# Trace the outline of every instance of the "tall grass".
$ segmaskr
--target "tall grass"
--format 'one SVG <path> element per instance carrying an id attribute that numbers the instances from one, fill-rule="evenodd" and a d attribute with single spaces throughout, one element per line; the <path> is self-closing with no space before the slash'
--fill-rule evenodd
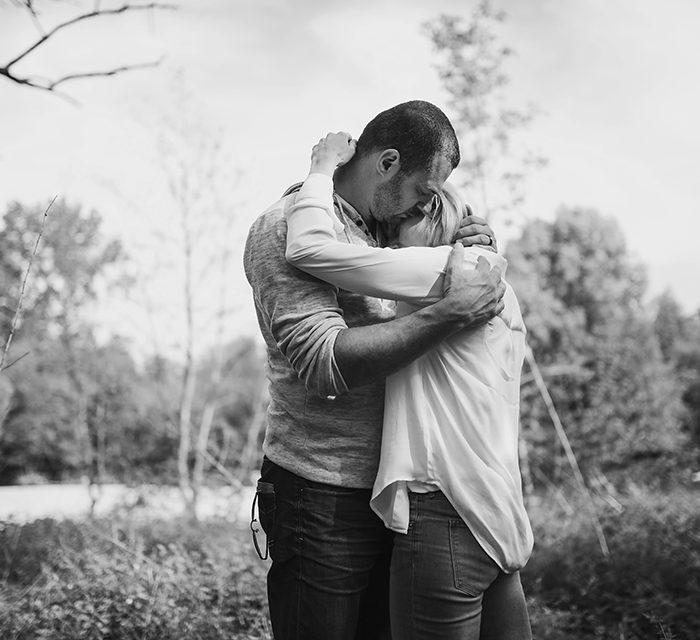
<path id="1" fill-rule="evenodd" d="M 534 555 L 523 572 L 524 588 L 533 600 L 532 612 L 535 637 L 547 640 L 570 638 L 597 640 L 650 640 L 657 639 L 696 640 L 700 638 L 700 492 L 676 488 L 667 494 L 639 490 L 621 499 L 623 510 L 619 512 L 609 509 L 603 513 L 602 521 L 611 556 L 604 559 L 592 528 L 576 502 L 568 510 L 563 504 L 547 501 L 532 509 L 537 541 Z"/>
<path id="2" fill-rule="evenodd" d="M 271 639 L 265 593 L 266 564 L 253 553 L 248 527 L 218 520 L 195 525 L 175 520 L 153 520 L 124 515 L 86 522 L 42 520 L 26 525 L 0 524 L 0 636 L 3 640 L 28 639 L 203 639 Z M 601 517 L 611 556 L 603 558 L 593 527 L 574 498 L 543 496 L 530 509 L 536 532 L 536 549 L 522 575 L 537 640 L 699 640 L 700 628 L 700 493 L 680 488 L 668 493 L 641 491 L 619 498 L 623 511 L 602 510 Z"/>
<path id="3" fill-rule="evenodd" d="M 79 523 L 42 520 L 25 526 L 3 525 L 0 534 L 0 576 L 3 580 L 0 590 L 0 637 L 4 640 L 30 638 L 58 640 L 103 638 L 118 639 L 266 639 L 270 637 L 264 592 L 266 566 L 251 553 L 248 531 L 225 522 L 210 522 L 195 526 L 176 521 L 122 522 L 99 521 Z"/>

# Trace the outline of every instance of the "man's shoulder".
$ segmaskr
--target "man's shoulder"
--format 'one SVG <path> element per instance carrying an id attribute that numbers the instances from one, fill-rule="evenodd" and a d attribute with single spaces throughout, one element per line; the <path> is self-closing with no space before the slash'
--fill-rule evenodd
<path id="1" fill-rule="evenodd" d="M 246 253 L 253 250 L 258 250 L 263 247 L 269 247 L 274 246 L 278 247 L 286 244 L 286 228 L 285 211 L 294 201 L 296 197 L 294 193 L 290 194 L 286 194 L 266 209 L 254 220 L 249 229 L 245 249 Z"/>
<path id="2" fill-rule="evenodd" d="M 294 204 L 296 197 L 296 191 L 288 190 L 283 196 L 264 211 L 254 220 L 249 230 L 245 245 L 243 257 L 244 269 L 250 283 L 273 276 L 280 281 L 285 278 L 311 280 L 318 284 L 319 281 L 289 265 L 285 257 L 287 227 L 285 211 Z"/>
<path id="3" fill-rule="evenodd" d="M 269 230 L 270 228 L 280 226 L 284 221 L 284 212 L 289 203 L 292 202 L 295 196 L 293 194 L 284 196 L 264 210 L 253 222 L 250 228 L 249 236 L 264 229 Z"/>

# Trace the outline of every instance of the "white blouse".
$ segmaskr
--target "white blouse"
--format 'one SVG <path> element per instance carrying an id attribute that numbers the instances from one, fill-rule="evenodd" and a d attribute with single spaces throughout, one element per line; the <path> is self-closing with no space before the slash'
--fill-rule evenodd
<path id="1" fill-rule="evenodd" d="M 525 345 L 525 329 L 517 300 L 511 287 L 507 285 L 504 312 L 482 327 L 461 331 L 387 378 L 381 456 L 370 505 L 390 529 L 405 534 L 409 518 L 408 490 L 438 488 L 444 493 L 488 555 L 506 572 L 516 571 L 527 562 L 534 542 L 531 527 L 524 507 L 518 457 L 519 384 Z M 287 259 L 292 265 L 336 286 L 365 295 L 398 300 L 397 315 L 403 315 L 441 298 L 446 264 L 451 248 L 446 246 L 436 247 L 379 248 L 342 242 L 336 237 L 346 231 L 334 210 L 332 178 L 321 174 L 310 174 L 298 194 L 294 205 L 287 210 Z M 465 268 L 474 268 L 480 255 L 505 274 L 506 259 L 480 247 L 465 248 Z"/>

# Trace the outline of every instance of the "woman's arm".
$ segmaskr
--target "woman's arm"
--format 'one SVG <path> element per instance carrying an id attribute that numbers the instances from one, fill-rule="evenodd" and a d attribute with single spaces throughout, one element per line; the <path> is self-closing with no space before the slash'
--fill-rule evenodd
<path id="1" fill-rule="evenodd" d="M 337 238 L 336 231 L 340 232 L 343 228 L 334 213 L 332 194 L 333 190 L 332 174 L 336 166 L 352 156 L 354 145 L 347 134 L 332 134 L 324 140 L 333 138 L 330 145 L 315 145 L 312 157 L 311 173 L 298 193 L 295 203 L 285 212 L 287 223 L 287 242 L 286 259 L 294 266 L 312 275 L 341 288 L 369 296 L 406 301 L 421 306 L 433 303 L 442 298 L 445 268 L 451 247 L 411 247 L 400 249 L 379 248 L 342 243 Z"/>

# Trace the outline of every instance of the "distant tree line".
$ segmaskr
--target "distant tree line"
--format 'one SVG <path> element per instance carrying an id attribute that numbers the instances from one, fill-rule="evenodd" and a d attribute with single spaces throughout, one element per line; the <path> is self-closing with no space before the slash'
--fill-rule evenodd
<path id="1" fill-rule="evenodd" d="M 51 213 L 54 221 L 44 234 L 23 301 L 24 312 L 13 342 L 12 354 L 29 354 L 0 374 L 0 484 L 28 481 L 68 481 L 86 477 L 91 482 L 178 482 L 177 460 L 179 447 L 178 404 L 182 380 L 182 364 L 154 354 L 137 363 L 124 340 L 116 336 L 104 345 L 96 340 L 96 326 L 89 319 L 90 308 L 98 303 L 96 288 L 100 281 L 108 287 L 120 281 L 127 258 L 119 242 L 102 237 L 100 214 L 58 200 Z M 197 395 L 193 403 L 192 420 L 201 420 L 204 408 L 216 394 L 217 410 L 211 419 L 207 445 L 207 469 L 225 468 L 235 477 L 243 473 L 239 466 L 258 454 L 257 438 L 253 448 L 248 438 L 251 421 L 260 422 L 264 362 L 255 341 L 243 337 L 200 359 L 197 371 Z M 41 220 L 42 207 L 27 207 L 15 202 L 8 205 L 0 223 L 0 334 L 4 346 L 18 300 L 20 281 Z M 210 374 L 216 366 L 217 374 L 215 385 Z M 194 466 L 194 452 L 188 463 Z"/>
<path id="2" fill-rule="evenodd" d="M 528 339 L 578 459 L 586 473 L 650 474 L 657 479 L 681 469 L 688 476 L 700 447 L 700 315 L 687 315 L 669 292 L 645 305 L 647 285 L 643 266 L 632 261 L 616 221 L 589 209 L 562 208 L 552 222 L 533 220 L 507 248 L 508 278 L 519 296 L 528 329 Z M 115 337 L 105 344 L 98 343 L 87 310 L 97 302 L 96 285 L 100 279 L 116 282 L 127 259 L 119 242 L 103 239 L 99 215 L 59 200 L 53 214 L 57 221 L 45 235 L 24 303 L 25 311 L 12 351 L 30 354 L 0 374 L 0 483 L 40 480 L 67 481 L 86 476 L 91 482 L 178 482 L 179 408 L 183 365 L 156 354 L 137 363 L 124 340 Z M 198 360 L 192 421 L 211 420 L 203 472 L 212 477 L 243 477 L 258 461 L 265 398 L 264 357 L 254 340 L 244 337 Z M 569 477 L 566 461 L 528 366 L 524 367 L 521 406 L 528 480 L 537 485 Z M 5 210 L 0 238 L 0 335 L 7 337 L 27 252 L 41 218 L 41 208 L 12 203 Z M 193 443 L 188 463 L 192 468 L 197 447 Z"/>
<path id="3" fill-rule="evenodd" d="M 43 236 L 23 301 L 24 312 L 12 345 L 12 360 L 30 354 L 0 373 L 0 483 L 86 479 L 91 483 L 152 481 L 179 484 L 191 506 L 205 475 L 231 481 L 246 477 L 259 460 L 266 398 L 263 355 L 253 340 L 244 337 L 194 357 L 194 341 L 204 325 L 195 313 L 200 307 L 197 276 L 209 278 L 237 267 L 230 262 L 231 217 L 219 194 L 229 191 L 215 132 L 203 131 L 184 117 L 163 128 L 161 153 L 180 229 L 170 240 L 180 255 L 188 330 L 181 362 L 154 353 L 136 360 L 123 338 L 99 343 L 89 311 L 98 301 L 98 287 L 128 286 L 128 257 L 119 241 L 103 238 L 99 213 L 59 200 L 51 212 L 56 221 Z M 686 314 L 670 292 L 648 304 L 645 268 L 630 258 L 618 223 L 589 208 L 570 207 L 559 210 L 553 221 L 531 220 L 507 247 L 508 274 L 523 307 L 530 347 L 581 467 L 591 480 L 611 473 L 615 479 L 647 482 L 688 477 L 700 464 L 700 313 Z M 477 198 L 478 214 L 508 218 L 521 213 L 526 177 L 545 161 L 518 140 L 538 111 L 508 106 L 504 90 L 510 80 L 503 67 L 514 51 L 500 44 L 498 31 L 507 16 L 488 0 L 481 0 L 467 23 L 457 16 L 441 16 L 424 27 L 441 61 L 438 67 L 465 153 L 460 171 L 468 194 Z M 551 426 L 551 412 L 526 365 L 521 393 L 522 457 L 526 486 L 558 484 L 570 477 L 562 447 Z M 43 207 L 9 202 L 0 221 L 0 348 L 9 336 L 31 247 L 40 231 Z M 230 308 L 222 290 L 218 322 L 229 316 Z M 16 5 L 33 12 L 32 2 L 17 1 Z"/>
<path id="4" fill-rule="evenodd" d="M 603 470 L 620 478 L 654 483 L 679 471 L 688 479 L 693 466 L 698 464 L 697 453 L 700 439 L 700 313 L 686 315 L 669 291 L 646 305 L 647 284 L 644 266 L 630 259 L 621 230 L 613 218 L 605 218 L 592 209 L 561 208 L 552 223 L 536 220 L 526 225 L 520 238 L 511 242 L 506 253 L 509 263 L 507 278 L 513 284 L 523 307 L 529 342 L 581 466 L 593 477 Z M 521 422 L 530 455 L 530 468 L 556 482 L 568 471 L 542 399 L 526 366 L 524 370 L 521 400 Z"/>
<path id="5" fill-rule="evenodd" d="M 527 134 L 530 124 L 542 113 L 534 106 L 511 105 L 507 89 L 510 82 L 507 63 L 516 53 L 504 40 L 507 15 L 490 0 L 480 0 L 469 15 L 442 15 L 424 24 L 424 32 L 432 43 L 437 59 L 436 66 L 460 140 L 463 160 L 455 173 L 477 213 L 492 221 L 517 223 L 522 235 L 509 243 L 506 253 L 509 263 L 507 279 L 513 284 L 522 305 L 534 359 L 581 468 L 592 481 L 606 482 L 605 471 L 631 481 L 658 482 L 679 471 L 689 478 L 689 469 L 700 466 L 696 453 L 700 442 L 700 314 L 686 315 L 670 292 L 646 305 L 647 284 L 644 266 L 631 261 L 622 232 L 613 218 L 605 218 L 593 209 L 566 207 L 558 211 L 553 222 L 530 220 L 524 207 L 527 178 L 547 163 Z M 572 475 L 552 423 L 552 416 L 533 373 L 525 366 L 521 396 L 522 458 L 526 487 L 557 482 Z"/>

